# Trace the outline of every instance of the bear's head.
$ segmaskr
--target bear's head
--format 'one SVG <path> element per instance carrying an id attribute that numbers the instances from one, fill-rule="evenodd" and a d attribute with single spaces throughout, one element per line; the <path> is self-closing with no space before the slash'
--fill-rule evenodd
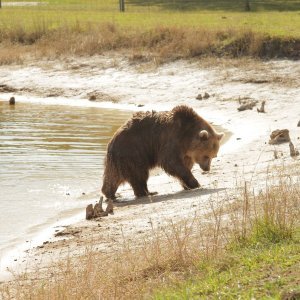
<path id="1" fill-rule="evenodd" d="M 193 139 L 189 148 L 187 152 L 187 156 L 191 159 L 193 163 L 197 163 L 203 171 L 209 171 L 210 169 L 212 159 L 216 157 L 218 153 L 220 145 L 220 142 L 225 133 L 218 133 L 213 130 L 201 130 Z"/>

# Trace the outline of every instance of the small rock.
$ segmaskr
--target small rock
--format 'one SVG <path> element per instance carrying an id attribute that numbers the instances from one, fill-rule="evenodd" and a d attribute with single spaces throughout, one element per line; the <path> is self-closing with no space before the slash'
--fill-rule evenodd
<path id="1" fill-rule="evenodd" d="M 300 127 L 300 119 L 297 125 L 297 127 Z"/>
<path id="2" fill-rule="evenodd" d="M 276 130 L 271 133 L 270 137 L 269 144 L 273 145 L 275 144 L 279 144 L 287 142 L 290 142 L 289 130 L 288 129 L 285 129 L 281 130 Z"/>
<path id="3" fill-rule="evenodd" d="M 13 97 L 11 97 L 9 101 L 10 106 L 11 105 L 15 105 L 15 98 Z"/>
<path id="4" fill-rule="evenodd" d="M 69 196 L 70 194 L 71 193 L 67 193 L 65 194 Z"/>
<path id="5" fill-rule="evenodd" d="M 95 101 L 96 100 L 96 96 L 94 95 L 90 95 L 89 98 L 90 101 Z"/>
<path id="6" fill-rule="evenodd" d="M 86 220 L 88 220 L 92 219 L 94 215 L 94 211 L 93 206 L 94 205 L 90 204 L 86 207 Z"/>
<path id="7" fill-rule="evenodd" d="M 237 163 L 236 165 L 235 163 L 234 167 L 238 167 Z"/>
<path id="8" fill-rule="evenodd" d="M 203 98 L 203 99 L 207 99 L 211 96 L 206 92 L 205 92 Z"/>
<path id="9" fill-rule="evenodd" d="M 145 105 L 141 104 L 136 105 L 139 107 L 143 107 Z"/>
<path id="10" fill-rule="evenodd" d="M 275 149 L 273 153 L 274 155 L 274 159 L 278 159 L 278 151 L 276 150 Z"/>
<path id="11" fill-rule="evenodd" d="M 196 98 L 198 100 L 202 100 L 203 99 L 201 94 L 198 94 Z"/>
<path id="12" fill-rule="evenodd" d="M 85 195 L 85 192 L 82 192 L 82 195 Z"/>

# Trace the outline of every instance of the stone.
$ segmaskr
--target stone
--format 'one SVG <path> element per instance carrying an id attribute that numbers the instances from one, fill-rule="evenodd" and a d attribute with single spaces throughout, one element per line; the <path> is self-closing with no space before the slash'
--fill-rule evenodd
<path id="1" fill-rule="evenodd" d="M 300 127 L 300 119 L 297 125 L 297 127 Z"/>
<path id="2" fill-rule="evenodd" d="M 203 98 L 203 99 L 207 99 L 211 96 L 206 92 L 205 92 Z"/>
<path id="3" fill-rule="evenodd" d="M 96 96 L 94 95 L 90 95 L 89 98 L 90 101 L 95 101 L 96 100 Z"/>
<path id="4" fill-rule="evenodd" d="M 273 145 L 275 144 L 279 144 L 283 143 L 290 142 L 289 130 L 287 129 L 284 129 L 280 130 L 276 130 L 271 133 L 270 137 L 269 144 Z"/>
<path id="5" fill-rule="evenodd" d="M 10 106 L 11 105 L 15 105 L 15 97 L 11 97 L 9 101 Z"/>
<path id="6" fill-rule="evenodd" d="M 198 94 L 196 98 L 198 100 L 202 100 L 203 99 L 201 94 Z"/>
<path id="7" fill-rule="evenodd" d="M 94 209 L 92 204 L 89 204 L 86 208 L 86 220 L 89 220 L 93 218 L 94 214 Z"/>

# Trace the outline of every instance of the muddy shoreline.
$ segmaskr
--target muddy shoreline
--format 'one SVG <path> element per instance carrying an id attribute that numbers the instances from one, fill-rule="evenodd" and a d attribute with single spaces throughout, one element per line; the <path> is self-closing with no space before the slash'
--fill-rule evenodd
<path id="1" fill-rule="evenodd" d="M 223 198 L 234 195 L 237 182 L 245 180 L 258 189 L 264 185 L 267 168 L 284 165 L 293 166 L 300 158 L 290 158 L 287 144 L 275 145 L 268 145 L 269 136 L 272 130 L 287 128 L 296 148 L 300 149 L 300 128 L 296 126 L 300 118 L 300 84 L 298 80 L 300 73 L 300 63 L 290 61 L 248 62 L 232 65 L 225 64 L 208 68 L 191 61 L 179 61 L 153 69 L 146 67 L 142 71 L 140 66 L 133 66 L 120 58 L 117 64 L 108 57 L 73 60 L 66 63 L 56 61 L 36 63 L 30 66 L 17 66 L 1 67 L 0 79 L 2 88 L 12 90 L 0 90 L 0 99 L 7 99 L 11 96 L 15 96 L 17 101 L 36 101 L 55 104 L 102 106 L 107 106 L 132 110 L 162 110 L 169 109 L 178 104 L 186 104 L 191 106 L 202 116 L 208 120 L 227 129 L 232 135 L 227 143 L 221 148 L 219 157 L 213 162 L 212 171 L 208 174 L 204 174 L 196 167 L 193 172 L 203 188 L 193 191 L 183 192 L 177 181 L 163 174 L 152 176 L 149 181 L 149 190 L 155 190 L 160 193 L 150 199 L 135 200 L 132 191 L 127 184 L 118 191 L 125 202 L 116 205 L 114 215 L 95 221 L 81 221 L 65 228 L 59 236 L 47 241 L 27 253 L 26 270 L 33 270 L 38 260 L 39 266 L 45 266 L 68 255 L 77 256 L 84 252 L 85 246 L 92 241 L 98 252 L 111 253 L 117 249 L 124 238 L 131 240 L 146 237 L 152 226 L 160 226 L 170 220 L 179 221 L 196 213 L 204 214 L 209 204 L 209 199 L 214 195 Z M 259 102 L 266 101 L 266 113 L 258 113 L 255 106 L 252 110 L 238 111 L 239 102 L 244 99 L 251 99 Z M 206 92 L 210 96 L 206 99 L 196 100 L 197 96 Z M 274 160 L 274 149 L 280 153 L 279 159 Z M 96 99 L 92 101 L 88 100 L 93 93 Z M 80 67 L 71 68 L 72 63 Z"/>

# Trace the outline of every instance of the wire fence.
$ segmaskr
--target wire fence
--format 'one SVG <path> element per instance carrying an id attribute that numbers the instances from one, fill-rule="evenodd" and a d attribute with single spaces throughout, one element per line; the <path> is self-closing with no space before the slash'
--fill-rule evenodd
<path id="1" fill-rule="evenodd" d="M 89 9 L 93 8 L 95 9 L 115 11 L 116 10 L 121 10 L 121 8 L 125 8 L 125 0 L 119 0 L 111 1 L 113 0 L 104 1 L 100 1 L 96 0 L 92 1 L 77 0 L 73 1 L 66 0 L 58 1 L 52 0 L 48 1 L 44 0 L 33 1 L 19 0 L 16 1 L 12 0 L 0 0 L 1 8 L 12 9 L 18 9 L 22 8 L 29 9 L 27 8 L 36 9 L 68 9 L 72 10 L 83 9 Z"/>
<path id="2" fill-rule="evenodd" d="M 91 1 L 83 0 L 28 0 L 0 0 L 0 7 L 10 9 L 26 8 L 37 9 L 54 9 L 85 10 L 94 9 L 104 11 L 128 11 L 135 12 L 148 10 L 149 11 L 158 11 L 162 10 L 179 11 L 207 10 L 214 11 L 246 11 L 251 10 L 276 11 L 300 11 L 300 0 L 89 0 Z"/>

